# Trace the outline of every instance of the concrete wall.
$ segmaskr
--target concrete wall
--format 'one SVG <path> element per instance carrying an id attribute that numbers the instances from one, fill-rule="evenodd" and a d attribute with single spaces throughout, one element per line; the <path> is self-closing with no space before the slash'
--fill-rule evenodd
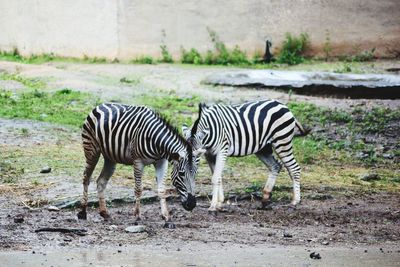
<path id="1" fill-rule="evenodd" d="M 315 52 L 321 52 L 328 31 L 336 54 L 354 51 L 356 46 L 361 50 L 377 47 L 379 54 L 388 55 L 388 49 L 400 50 L 400 5 L 399 0 L 273 0 L 195 0 L 81 0 L 77 1 L 57 0 L 0 0 L 0 49 L 4 50 L 16 47 L 23 53 L 54 53 L 65 56 L 101 56 L 112 58 L 130 59 L 142 55 L 151 55 L 156 57 L 160 56 L 160 44 L 165 43 L 172 54 L 179 57 L 181 45 L 188 49 L 193 47 L 203 51 L 213 48 L 207 28 L 214 30 L 223 42 L 231 47 L 238 45 L 250 54 L 257 50 L 263 51 L 265 37 L 272 39 L 273 47 L 279 47 L 287 31 L 296 34 L 308 32 Z"/>
<path id="2" fill-rule="evenodd" d="M 113 57 L 117 56 L 118 35 L 117 20 L 117 2 L 108 0 L 30 0 L 0 0 L 0 50 L 10 50 L 16 47 L 23 55 L 47 53 L 53 52 L 58 55 L 66 56 L 79 57 L 84 55 Z"/>

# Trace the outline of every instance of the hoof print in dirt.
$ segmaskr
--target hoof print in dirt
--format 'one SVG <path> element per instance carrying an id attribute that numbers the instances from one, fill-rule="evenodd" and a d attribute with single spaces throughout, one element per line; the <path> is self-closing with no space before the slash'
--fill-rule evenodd
<path id="1" fill-rule="evenodd" d="M 23 223 L 24 222 L 24 218 L 19 216 L 14 218 L 14 223 Z"/>
<path id="2" fill-rule="evenodd" d="M 78 219 L 85 220 L 87 220 L 87 213 L 82 211 L 80 211 L 77 215 Z"/>
<path id="3" fill-rule="evenodd" d="M 310 254 L 310 258 L 313 259 L 321 259 L 321 257 L 319 253 L 313 252 Z"/>
<path id="4" fill-rule="evenodd" d="M 176 225 L 172 222 L 165 222 L 164 226 L 163 227 L 167 229 L 176 229 Z"/>
<path id="5" fill-rule="evenodd" d="M 208 210 L 208 213 L 213 216 L 217 216 L 218 215 L 218 211 L 216 210 Z"/>

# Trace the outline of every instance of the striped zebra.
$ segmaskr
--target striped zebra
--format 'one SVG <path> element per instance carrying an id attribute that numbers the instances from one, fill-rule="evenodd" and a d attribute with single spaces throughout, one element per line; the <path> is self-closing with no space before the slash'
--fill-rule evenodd
<path id="1" fill-rule="evenodd" d="M 174 228 L 166 203 L 165 175 L 167 171 L 168 161 L 172 161 L 174 166 L 171 177 L 173 183 L 180 195 L 183 207 L 187 210 L 192 210 L 196 205 L 194 194 L 194 175 L 192 151 L 191 145 L 164 119 L 157 113 L 144 106 L 131 106 L 112 103 L 98 105 L 88 116 L 83 126 L 82 135 L 83 147 L 86 160 L 86 166 L 83 179 L 83 198 L 81 204 L 81 210 L 78 214 L 78 218 L 87 219 L 86 210 L 88 198 L 88 188 L 92 174 L 101 154 L 104 159 L 104 166 L 97 180 L 97 190 L 99 201 L 99 211 L 101 216 L 106 219 L 109 217 L 106 207 L 104 192 L 108 181 L 115 169 L 117 163 L 128 165 L 133 165 L 135 182 L 135 204 L 134 213 L 136 220 L 140 221 L 140 199 L 142 192 L 142 186 L 141 182 L 144 166 L 151 164 L 155 166 L 162 216 L 165 220 L 165 227 Z"/>
<path id="2" fill-rule="evenodd" d="M 190 129 L 184 125 L 182 129 L 185 137 L 192 144 L 194 156 L 204 154 L 211 170 L 213 190 L 211 204 L 209 210 L 214 211 L 221 209 L 224 198 L 221 176 L 227 156 L 244 156 L 254 154 L 271 170 L 263 191 L 262 207 L 265 208 L 270 202 L 271 193 L 277 176 L 281 169 L 281 165 L 273 155 L 273 149 L 287 169 L 293 182 L 293 199 L 291 204 L 296 206 L 300 201 L 300 168 L 292 153 L 292 141 L 296 126 L 302 135 L 308 134 L 286 106 L 275 100 L 264 100 L 235 105 L 214 105 L 209 107 L 204 104 L 199 104 L 199 117 Z"/>

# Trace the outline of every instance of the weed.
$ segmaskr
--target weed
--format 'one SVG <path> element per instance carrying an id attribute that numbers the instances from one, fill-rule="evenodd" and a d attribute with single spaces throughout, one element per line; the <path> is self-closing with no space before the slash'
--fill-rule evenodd
<path id="1" fill-rule="evenodd" d="M 131 63 L 140 64 L 154 64 L 155 62 L 155 60 L 150 56 L 140 56 L 140 57 L 135 59 L 131 61 Z"/>
<path id="2" fill-rule="evenodd" d="M 330 58 L 331 53 L 333 49 L 332 50 L 332 46 L 329 32 L 327 29 L 326 34 L 326 36 L 325 41 L 323 46 L 323 50 L 325 54 L 325 61 L 328 61 Z"/>
<path id="3" fill-rule="evenodd" d="M 32 178 L 31 180 L 31 184 L 35 186 L 41 185 L 40 184 L 40 183 L 38 179 L 36 178 Z"/>
<path id="4" fill-rule="evenodd" d="M 136 78 L 132 79 L 125 77 L 121 78 L 120 81 L 121 83 L 125 83 L 135 85 L 137 85 L 141 83 L 141 79 L 140 78 Z"/>
<path id="5" fill-rule="evenodd" d="M 352 64 L 348 63 L 343 63 L 343 65 L 341 67 L 334 70 L 335 73 L 347 73 L 352 72 Z"/>
<path id="6" fill-rule="evenodd" d="M 277 63 L 284 63 L 292 65 L 298 64 L 304 62 L 304 58 L 303 54 L 310 45 L 310 39 L 307 33 L 303 33 L 298 37 L 294 36 L 287 32 L 286 36 L 286 40 L 282 43 L 282 47 L 280 53 L 277 58 Z"/>
<path id="7" fill-rule="evenodd" d="M 21 130 L 21 134 L 24 136 L 28 136 L 29 134 L 29 130 L 26 128 L 22 128 Z"/>

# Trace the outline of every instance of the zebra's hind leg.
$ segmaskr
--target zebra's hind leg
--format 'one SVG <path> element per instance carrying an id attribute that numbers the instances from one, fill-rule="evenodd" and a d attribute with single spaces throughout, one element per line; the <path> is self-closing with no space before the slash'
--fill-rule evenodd
<path id="1" fill-rule="evenodd" d="M 289 140 L 283 140 L 281 143 L 284 145 L 274 145 L 275 151 L 278 155 L 286 168 L 288 171 L 293 183 L 293 195 L 291 205 L 295 206 L 300 203 L 300 177 L 301 169 L 294 157 L 293 154 L 292 147 L 292 143 L 291 139 Z"/>
<path id="2" fill-rule="evenodd" d="M 267 145 L 267 147 L 263 148 L 260 152 L 256 153 L 257 157 L 267 166 L 270 171 L 267 181 L 263 189 L 262 208 L 263 209 L 265 209 L 271 202 L 272 191 L 275 184 L 276 179 L 281 169 L 281 165 L 274 157 L 272 153 L 272 149 L 271 145 Z"/>
<path id="3" fill-rule="evenodd" d="M 140 200 L 142 193 L 142 183 L 141 179 L 142 177 L 144 166 L 143 162 L 139 160 L 135 160 L 133 165 L 134 167 L 135 188 L 135 204 L 134 211 L 135 221 L 136 225 L 141 219 L 140 206 Z"/>
<path id="4" fill-rule="evenodd" d="M 101 216 L 105 219 L 109 219 L 110 216 L 107 211 L 106 207 L 106 203 L 104 193 L 105 190 L 108 182 L 113 173 L 114 173 L 116 164 L 110 161 L 111 160 L 104 159 L 104 163 L 103 168 L 97 180 L 97 189 L 99 201 L 99 212 Z"/>
<path id="5" fill-rule="evenodd" d="M 166 195 L 165 181 L 168 165 L 168 161 L 164 159 L 158 161 L 154 164 L 156 171 L 156 176 L 158 188 L 158 195 L 160 199 L 161 211 L 162 218 L 165 220 L 164 228 L 174 229 L 175 225 L 172 221 L 169 213 L 166 201 L 167 193 Z"/>
<path id="6" fill-rule="evenodd" d="M 95 150 L 94 148 L 92 149 L 84 148 L 84 151 L 86 159 L 86 164 L 85 169 L 83 175 L 83 196 L 81 202 L 81 210 L 77 215 L 78 219 L 81 219 L 86 220 L 87 218 L 87 213 L 86 208 L 87 210 L 88 196 L 88 189 L 93 172 L 98 162 L 100 156 L 100 152 Z"/>

